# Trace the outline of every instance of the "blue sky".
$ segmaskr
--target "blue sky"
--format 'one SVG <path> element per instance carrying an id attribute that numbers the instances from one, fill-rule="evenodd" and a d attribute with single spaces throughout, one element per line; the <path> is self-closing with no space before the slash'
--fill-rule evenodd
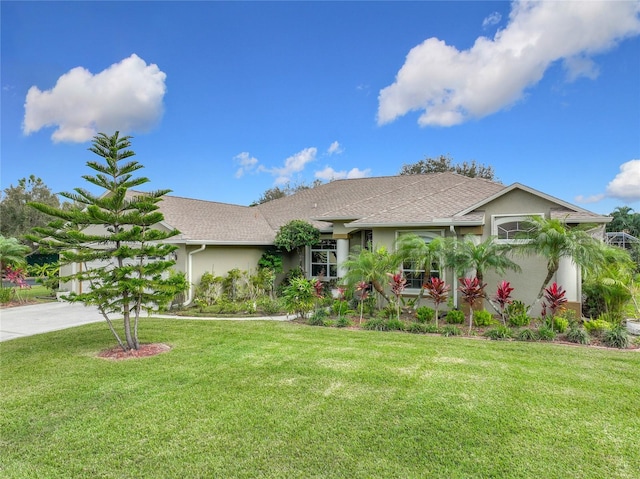
<path id="1" fill-rule="evenodd" d="M 131 143 L 151 188 L 171 188 L 175 195 L 248 205 L 274 185 L 351 177 L 395 175 L 403 164 L 445 154 L 458 162 L 474 160 L 494 167 L 498 179 L 505 184 L 519 182 L 601 214 L 625 204 L 640 212 L 640 2 L 518 2 L 1 2 L 1 8 L 1 189 L 33 173 L 57 192 L 89 186 L 80 176 L 92 173 L 85 162 L 99 158 L 86 150 L 96 130 L 110 134 L 117 129 L 134 137 Z"/>

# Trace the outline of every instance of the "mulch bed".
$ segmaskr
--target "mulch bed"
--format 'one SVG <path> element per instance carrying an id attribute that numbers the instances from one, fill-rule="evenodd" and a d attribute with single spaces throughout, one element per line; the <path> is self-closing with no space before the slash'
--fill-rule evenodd
<path id="1" fill-rule="evenodd" d="M 141 344 L 137 350 L 124 351 L 120 346 L 115 347 L 102 351 L 97 355 L 99 358 L 111 360 L 123 360 L 148 357 L 154 356 L 172 350 L 169 345 L 162 343 L 154 343 L 150 344 Z"/>

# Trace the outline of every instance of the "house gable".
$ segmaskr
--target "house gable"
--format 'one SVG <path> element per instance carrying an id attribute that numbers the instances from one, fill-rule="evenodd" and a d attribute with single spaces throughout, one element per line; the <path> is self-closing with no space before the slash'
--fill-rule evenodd
<path id="1" fill-rule="evenodd" d="M 605 223 L 612 221 L 610 217 L 599 215 L 519 183 L 515 183 L 493 195 L 489 196 L 459 212 L 457 216 L 465 216 L 480 209 L 487 210 L 494 214 L 519 214 L 523 215 L 544 213 L 547 218 L 555 218 L 564 219 L 569 223 Z"/>

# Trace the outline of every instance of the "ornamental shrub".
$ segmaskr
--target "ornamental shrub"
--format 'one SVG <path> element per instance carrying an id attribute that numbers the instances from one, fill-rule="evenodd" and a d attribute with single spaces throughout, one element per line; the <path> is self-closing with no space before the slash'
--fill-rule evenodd
<path id="1" fill-rule="evenodd" d="M 461 329 L 456 326 L 452 325 L 446 325 L 446 326 L 442 328 L 442 335 L 446 337 L 453 336 L 458 336 L 462 335 L 462 333 Z M 464 320 L 464 314 L 463 316 L 463 322 Z"/>
<path id="2" fill-rule="evenodd" d="M 474 312 L 473 317 L 473 321 L 476 326 L 488 326 L 494 323 L 494 319 L 490 312 L 486 310 L 480 310 Z"/>
<path id="3" fill-rule="evenodd" d="M 309 325 L 316 326 L 324 326 L 328 315 L 327 311 L 324 309 L 318 309 L 311 314 L 307 322 Z"/>
<path id="4" fill-rule="evenodd" d="M 387 322 L 384 318 L 380 317 L 375 317 L 377 318 L 372 318 L 363 323 L 362 328 L 367 330 L 384 331 L 388 331 Z"/>
<path id="5" fill-rule="evenodd" d="M 574 326 L 572 325 L 567 332 L 566 337 L 569 342 L 586 345 L 590 343 L 590 338 L 588 332 L 582 328 L 577 325 Z"/>
<path id="6" fill-rule="evenodd" d="M 535 331 L 533 329 L 527 328 L 519 331 L 516 336 L 516 339 L 520 341 L 533 341 L 537 339 L 537 335 Z"/>
<path id="7" fill-rule="evenodd" d="M 281 312 L 282 308 L 280 301 L 276 299 L 272 299 L 267 296 L 263 296 L 257 300 L 257 306 L 260 311 L 267 315 L 275 315 Z"/>
<path id="8" fill-rule="evenodd" d="M 505 314 L 509 317 L 525 313 L 527 312 L 527 308 L 523 301 L 518 300 L 514 300 L 505 307 Z"/>
<path id="9" fill-rule="evenodd" d="M 349 305 L 346 301 L 337 299 L 333 301 L 332 307 L 332 311 L 334 315 L 341 316 L 345 315 L 349 310 Z"/>
<path id="10" fill-rule="evenodd" d="M 405 327 L 405 325 L 402 321 L 397 319 L 398 318 L 392 318 L 388 320 L 387 321 L 387 329 L 390 331 L 404 331 Z"/>
<path id="11" fill-rule="evenodd" d="M 0 304 L 5 304 L 10 302 L 13 298 L 15 292 L 14 288 L 7 288 L 3 287 L 1 288 L 0 289 Z"/>
<path id="12" fill-rule="evenodd" d="M 614 347 L 624 349 L 628 347 L 630 342 L 626 328 L 620 324 L 616 324 L 608 330 L 604 331 L 602 336 L 602 340 L 604 344 L 610 347 Z"/>
<path id="13" fill-rule="evenodd" d="M 509 325 L 515 327 L 521 327 L 530 325 L 531 319 L 526 312 L 516 314 L 508 316 L 508 321 Z"/>
<path id="14" fill-rule="evenodd" d="M 559 316 L 554 316 L 552 322 L 553 320 L 553 329 L 558 332 L 562 334 L 563 333 L 567 330 L 569 324 L 569 320 L 563 317 Z"/>
<path id="15" fill-rule="evenodd" d="M 545 324 L 545 325 L 540 326 L 540 327 L 537 332 L 537 336 L 539 340 L 546 341 L 551 341 L 555 340 L 556 336 L 556 332 L 549 326 Z"/>
<path id="16" fill-rule="evenodd" d="M 305 318 L 309 312 L 313 309 L 315 296 L 314 291 L 313 281 L 303 278 L 295 278 L 291 280 L 289 285 L 284 288 L 283 295 L 283 301 L 288 312 L 292 312 L 301 318 Z"/>
<path id="17" fill-rule="evenodd" d="M 407 326 L 406 331 L 410 333 L 418 334 L 422 334 L 426 332 L 426 328 L 427 324 L 422 323 L 418 322 L 412 322 Z"/>
<path id="18" fill-rule="evenodd" d="M 465 319 L 464 313 L 460 310 L 453 309 L 448 311 L 446 315 L 446 319 L 447 323 L 452 324 L 463 324 Z"/>
<path id="19" fill-rule="evenodd" d="M 351 326 L 352 323 L 350 319 L 346 316 L 340 316 L 335 322 L 335 326 L 339 328 L 347 327 Z"/>
<path id="20" fill-rule="evenodd" d="M 429 322 L 433 320 L 435 316 L 435 310 L 429 307 L 425 306 L 420 306 L 415 310 L 416 320 L 420 323 L 424 323 Z"/>
<path id="21" fill-rule="evenodd" d="M 512 337 L 512 331 L 508 326 L 500 325 L 485 332 L 485 336 L 486 336 L 493 340 L 501 340 L 508 339 Z"/>
<path id="22" fill-rule="evenodd" d="M 611 324 L 606 321 L 602 319 L 598 319 L 594 320 L 586 321 L 582 324 L 587 332 L 592 335 L 600 335 L 606 331 L 611 329 Z"/>

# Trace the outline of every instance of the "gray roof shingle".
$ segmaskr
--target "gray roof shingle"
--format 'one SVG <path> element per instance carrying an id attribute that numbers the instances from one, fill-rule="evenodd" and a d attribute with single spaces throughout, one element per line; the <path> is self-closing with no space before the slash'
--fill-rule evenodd
<path id="1" fill-rule="evenodd" d="M 497 182 L 447 172 L 421 175 L 408 175 L 337 180 L 252 207 L 170 196 L 165 196 L 160 206 L 167 224 L 181 231 L 181 239 L 188 242 L 231 244 L 272 244 L 278 229 L 293 219 L 302 219 L 310 222 L 322 231 L 331 231 L 333 221 L 341 220 L 351 227 L 440 225 L 447 224 L 482 224 L 484 220 L 483 204 L 517 187 L 521 187 L 534 194 L 547 195 L 517 184 L 507 187 Z M 558 209 L 552 211 L 552 216 L 566 218 L 572 221 L 594 220 L 603 223 L 603 217 L 577 207 L 573 209 L 566 203 L 559 201 Z"/>

